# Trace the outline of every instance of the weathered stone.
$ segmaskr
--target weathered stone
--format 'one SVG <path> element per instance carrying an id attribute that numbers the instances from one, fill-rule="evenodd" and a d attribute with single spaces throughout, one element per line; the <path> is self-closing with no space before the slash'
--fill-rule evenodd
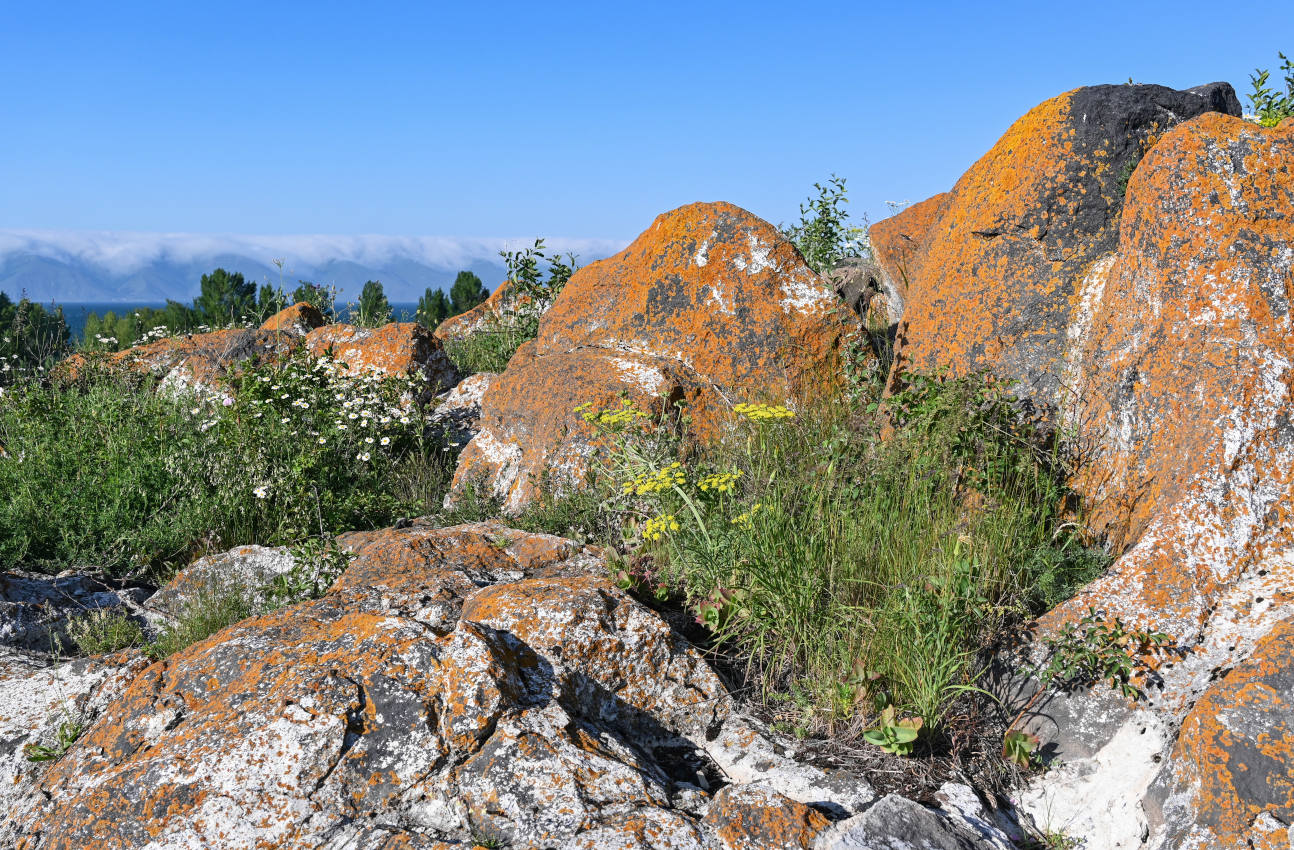
<path id="1" fill-rule="evenodd" d="M 1173 776 L 1163 813 L 1167 824 L 1166 846 L 1207 847 L 1223 850 L 1248 850 L 1257 832 L 1270 833 L 1276 847 L 1290 840 L 1289 825 L 1294 817 L 1294 620 L 1285 620 L 1260 641 L 1250 656 L 1224 675 L 1197 702 L 1183 724 L 1170 760 Z M 1263 821 L 1277 820 L 1276 829 Z"/>
<path id="2" fill-rule="evenodd" d="M 904 302 L 896 349 L 896 370 L 927 371 L 947 366 L 955 374 L 984 368 L 1019 382 L 1016 392 L 1046 408 L 1059 402 L 1064 353 L 1077 289 L 1094 262 L 1115 248 L 1127 176 L 1140 158 L 1176 124 L 1210 110 L 1239 115 L 1239 104 L 1229 84 L 1219 83 L 1182 91 L 1149 85 L 1108 85 L 1077 89 L 1043 103 L 1018 120 L 986 155 L 968 170 L 949 193 L 914 206 L 872 229 L 872 243 L 886 278 L 884 288 L 891 300 Z"/>
<path id="3" fill-rule="evenodd" d="M 327 324 L 327 320 L 320 311 L 308 303 L 301 302 L 291 305 L 278 312 L 266 320 L 260 327 L 265 330 L 288 333 L 298 336 L 304 336 L 313 330 Z"/>
<path id="4" fill-rule="evenodd" d="M 1041 621 L 1043 634 L 1082 617 L 1092 606 L 1133 626 L 1166 632 L 1175 639 L 1177 651 L 1142 658 L 1155 672 L 1148 700 L 1136 711 L 1104 695 L 1056 696 L 1035 725 L 1066 766 L 1058 778 L 1046 777 L 1035 785 L 1034 818 L 1045 818 L 1048 799 L 1079 801 L 1110 831 L 1107 847 L 1136 847 L 1161 841 L 1165 827 L 1148 789 L 1165 785 L 1168 750 L 1197 701 L 1223 672 L 1245 661 L 1275 625 L 1294 616 L 1294 399 L 1294 328 L 1289 309 L 1294 283 L 1294 130 L 1266 129 L 1219 113 L 1201 115 L 1165 133 L 1131 176 L 1118 251 L 1096 263 L 1084 279 L 1070 320 L 1062 409 L 1078 436 L 1084 463 L 1074 483 L 1087 501 L 1087 519 L 1122 556 L 1105 575 Z M 1050 794 L 1045 786 L 1059 781 L 1069 790 Z"/>
<path id="5" fill-rule="evenodd" d="M 476 373 L 465 378 L 452 389 L 438 396 L 429 420 L 433 426 L 443 429 L 445 437 L 453 448 L 464 446 L 478 433 L 484 395 L 497 375 L 489 373 Z"/>
<path id="6" fill-rule="evenodd" d="M 863 813 L 833 825 L 817 839 L 813 850 L 906 850 L 910 848 L 922 850 L 996 850 L 1012 846 L 1003 834 L 983 836 L 958 816 L 952 817 L 894 794 L 889 794 L 878 801 Z"/>
<path id="7" fill-rule="evenodd" d="M 179 617 L 191 605 L 201 600 L 232 592 L 247 595 L 255 606 L 265 602 L 263 587 L 275 578 L 290 572 L 296 561 L 284 546 L 273 548 L 249 545 L 201 558 L 182 570 L 164 586 L 146 600 L 147 607 L 169 617 Z"/>
<path id="8" fill-rule="evenodd" d="M 714 843 L 719 850 L 743 850 L 754 847 L 770 850 L 811 850 L 815 839 L 831 822 L 821 813 L 760 785 L 729 785 L 717 793 L 702 824 L 714 837 Z"/>
<path id="9" fill-rule="evenodd" d="M 668 406 L 680 401 L 704 424 L 715 420 L 721 401 L 712 389 L 673 359 L 593 349 L 536 357 L 532 344 L 526 344 L 514 356 L 506 372 L 494 378 L 484 394 L 477 433 L 460 454 L 450 501 L 471 489 L 481 496 L 499 499 L 505 511 L 518 512 L 543 492 L 561 497 L 584 484 L 604 439 L 574 409 L 588 403 L 598 410 L 618 407 L 626 397 L 654 422 L 678 412 Z"/>
<path id="10" fill-rule="evenodd" d="M 377 328 L 363 328 L 345 324 L 333 324 L 314 329 L 307 334 L 304 341 L 307 350 L 316 357 L 329 352 L 336 360 L 346 364 L 348 372 L 353 375 L 367 374 L 388 377 L 416 375 L 430 388 L 442 390 L 454 386 L 458 380 L 457 371 L 444 352 L 439 340 L 419 324 L 410 322 L 392 322 Z"/>
<path id="11" fill-rule="evenodd" d="M 120 652 L 106 657 L 74 659 L 56 664 L 0 650 L 0 846 L 13 847 L 17 841 L 19 821 L 32 815 L 40 800 L 37 783 L 50 762 L 30 761 L 26 748 L 33 745 L 56 747 L 60 733 L 90 724 L 123 689 L 130 678 L 146 666 L 146 661 L 137 652 Z"/>
<path id="12" fill-rule="evenodd" d="M 0 572 L 0 646 L 46 653 L 72 649 L 74 644 L 67 634 L 67 625 L 72 618 L 97 610 L 118 609 L 134 614 L 138 605 L 149 595 L 146 588 L 113 583 L 86 572 L 68 571 L 55 576 L 19 571 Z"/>
<path id="13" fill-rule="evenodd" d="M 538 338 L 522 347 L 484 396 L 480 431 L 463 454 L 453 488 L 458 496 L 471 487 L 502 499 L 507 510 L 514 513 L 536 498 L 546 476 L 550 489 L 582 485 L 594 450 L 589 432 L 572 409 L 586 402 L 604 406 L 625 391 L 644 408 L 655 411 L 679 401 L 688 401 L 694 439 L 716 436 L 729 400 L 786 399 L 826 389 L 834 380 L 842 339 L 859 328 L 858 320 L 773 226 L 730 204 L 691 204 L 663 215 L 625 251 L 577 271 L 540 322 Z"/>
<path id="14" fill-rule="evenodd" d="M 468 338 L 481 331 L 487 331 L 508 322 L 510 318 L 525 312 L 541 315 L 551 304 L 550 300 L 537 302 L 530 296 L 516 294 L 513 282 L 509 280 L 502 283 L 487 300 L 460 314 L 448 318 L 439 324 L 434 331 L 435 336 L 443 342 L 460 341 Z"/>

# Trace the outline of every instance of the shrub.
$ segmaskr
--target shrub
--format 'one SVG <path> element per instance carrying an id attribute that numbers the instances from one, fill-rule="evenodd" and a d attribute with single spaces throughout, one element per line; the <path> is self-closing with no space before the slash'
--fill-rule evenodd
<path id="1" fill-rule="evenodd" d="M 145 647 L 146 654 L 155 661 L 164 659 L 214 634 L 227 627 L 259 613 L 253 602 L 253 595 L 248 589 L 235 584 L 219 588 L 205 589 L 197 594 L 176 619 L 175 624 L 165 630 L 152 642 Z"/>
<path id="2" fill-rule="evenodd" d="M 1279 70 L 1285 73 L 1284 80 L 1284 93 L 1267 85 L 1270 75 L 1268 70 L 1258 68 L 1250 78 L 1253 90 L 1249 97 L 1255 119 L 1263 126 L 1274 127 L 1286 118 L 1294 116 L 1294 63 L 1282 53 L 1277 53 L 1282 62 Z"/>
<path id="3" fill-rule="evenodd" d="M 783 234 L 796 245 L 808 265 L 819 275 L 829 271 L 846 258 L 862 256 L 865 251 L 865 228 L 849 226 L 847 214 L 841 206 L 848 202 L 845 180 L 833 174 L 826 185 L 815 183 L 814 188 L 819 192 L 816 199 L 811 197 L 800 206 L 801 220 L 799 224 L 783 229 Z"/>
<path id="4" fill-rule="evenodd" d="M 836 402 L 795 410 L 777 404 L 739 403 L 728 437 L 701 455 L 682 455 L 666 430 L 626 402 L 620 408 L 579 410 L 588 427 L 599 429 L 612 444 L 602 476 L 618 485 L 604 507 L 623 519 L 623 548 L 637 553 L 619 578 L 623 586 L 657 597 L 674 595 L 691 608 L 697 620 L 747 662 L 768 698 L 798 700 L 810 706 L 811 726 L 830 727 L 841 721 L 881 724 L 871 730 L 892 748 L 906 749 L 913 729 L 939 733 L 950 705 L 976 686 L 983 652 L 1021 618 L 1039 611 L 1104 567 L 1105 559 L 1068 534 L 1061 512 L 1065 498 L 1057 456 L 1021 419 L 1010 394 L 990 379 L 909 376 L 906 388 L 857 412 Z"/>
<path id="5" fill-rule="evenodd" d="M 416 400 L 420 379 L 350 376 L 336 360 L 299 354 L 285 362 L 251 367 L 233 382 L 232 396 L 171 397 L 118 372 L 92 370 L 76 387 L 28 382 L 0 396 L 0 493 L 0 560 L 56 570 L 73 563 L 93 564 L 118 573 L 134 568 L 186 562 L 199 553 L 246 543 L 284 544 L 311 535 L 387 525 L 397 517 L 421 514 L 437 506 L 452 473 L 454 455 L 430 427 Z"/>
<path id="6" fill-rule="evenodd" d="M 68 635 L 82 654 L 95 655 L 107 654 L 119 650 L 143 645 L 145 641 L 143 632 L 138 623 L 127 612 L 111 609 L 97 609 L 73 618 L 68 625 Z"/>

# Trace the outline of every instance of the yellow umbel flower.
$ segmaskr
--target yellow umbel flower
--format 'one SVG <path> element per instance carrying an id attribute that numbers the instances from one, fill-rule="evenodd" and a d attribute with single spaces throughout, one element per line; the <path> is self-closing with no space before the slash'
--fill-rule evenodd
<path id="1" fill-rule="evenodd" d="M 653 541 L 659 541 L 670 533 L 680 530 L 680 526 L 673 514 L 657 516 L 648 520 L 643 529 L 643 539 Z"/>
<path id="2" fill-rule="evenodd" d="M 646 495 L 653 493 L 662 492 L 676 486 L 686 483 L 686 474 L 681 467 L 681 463 L 675 462 L 668 467 L 638 476 L 622 485 L 622 490 L 625 494 Z"/>
<path id="3" fill-rule="evenodd" d="M 785 406 L 778 405 L 739 403 L 733 407 L 734 412 L 755 422 L 775 421 L 793 418 L 796 414 Z"/>
<path id="4" fill-rule="evenodd" d="M 698 486 L 701 491 L 712 491 L 720 493 L 730 492 L 734 489 L 736 481 L 743 475 L 742 469 L 732 472 L 711 474 L 701 479 Z"/>

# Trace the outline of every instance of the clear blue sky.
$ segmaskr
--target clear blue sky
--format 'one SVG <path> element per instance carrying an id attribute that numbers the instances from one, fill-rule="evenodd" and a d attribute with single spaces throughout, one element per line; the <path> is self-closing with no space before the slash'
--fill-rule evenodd
<path id="1" fill-rule="evenodd" d="M 109 229 L 156 231 L 632 238 L 658 213 L 693 200 L 730 200 L 774 221 L 791 221 L 812 183 L 834 172 L 848 178 L 855 213 L 885 214 L 885 200 L 916 200 L 946 189 L 1023 111 L 1076 85 L 1133 80 L 1183 87 L 1224 78 L 1244 96 L 1253 66 L 1276 67 L 1276 50 L 1294 51 L 1294 9 L 1289 2 L 948 3 L 505 3 L 39 2 L 8 0 L 0 11 L 0 228 Z"/>

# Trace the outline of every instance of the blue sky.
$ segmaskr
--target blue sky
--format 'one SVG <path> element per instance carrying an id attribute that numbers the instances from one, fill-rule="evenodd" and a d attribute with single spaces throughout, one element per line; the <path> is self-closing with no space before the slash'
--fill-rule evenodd
<path id="1" fill-rule="evenodd" d="M 10 0 L 0 14 L 0 229 L 39 229 L 603 238 L 631 239 L 659 213 L 693 200 L 731 200 L 775 222 L 790 221 L 813 184 L 834 172 L 848 178 L 854 214 L 885 215 L 887 200 L 917 200 L 947 188 L 1022 112 L 1050 96 L 1082 84 L 1133 80 L 1183 87 L 1224 78 L 1244 95 L 1253 66 L 1276 67 L 1276 50 L 1294 51 L 1294 17 L 1288 2 L 1256 3 L 784 3 L 522 4 L 504 3 L 41 3 Z"/>

